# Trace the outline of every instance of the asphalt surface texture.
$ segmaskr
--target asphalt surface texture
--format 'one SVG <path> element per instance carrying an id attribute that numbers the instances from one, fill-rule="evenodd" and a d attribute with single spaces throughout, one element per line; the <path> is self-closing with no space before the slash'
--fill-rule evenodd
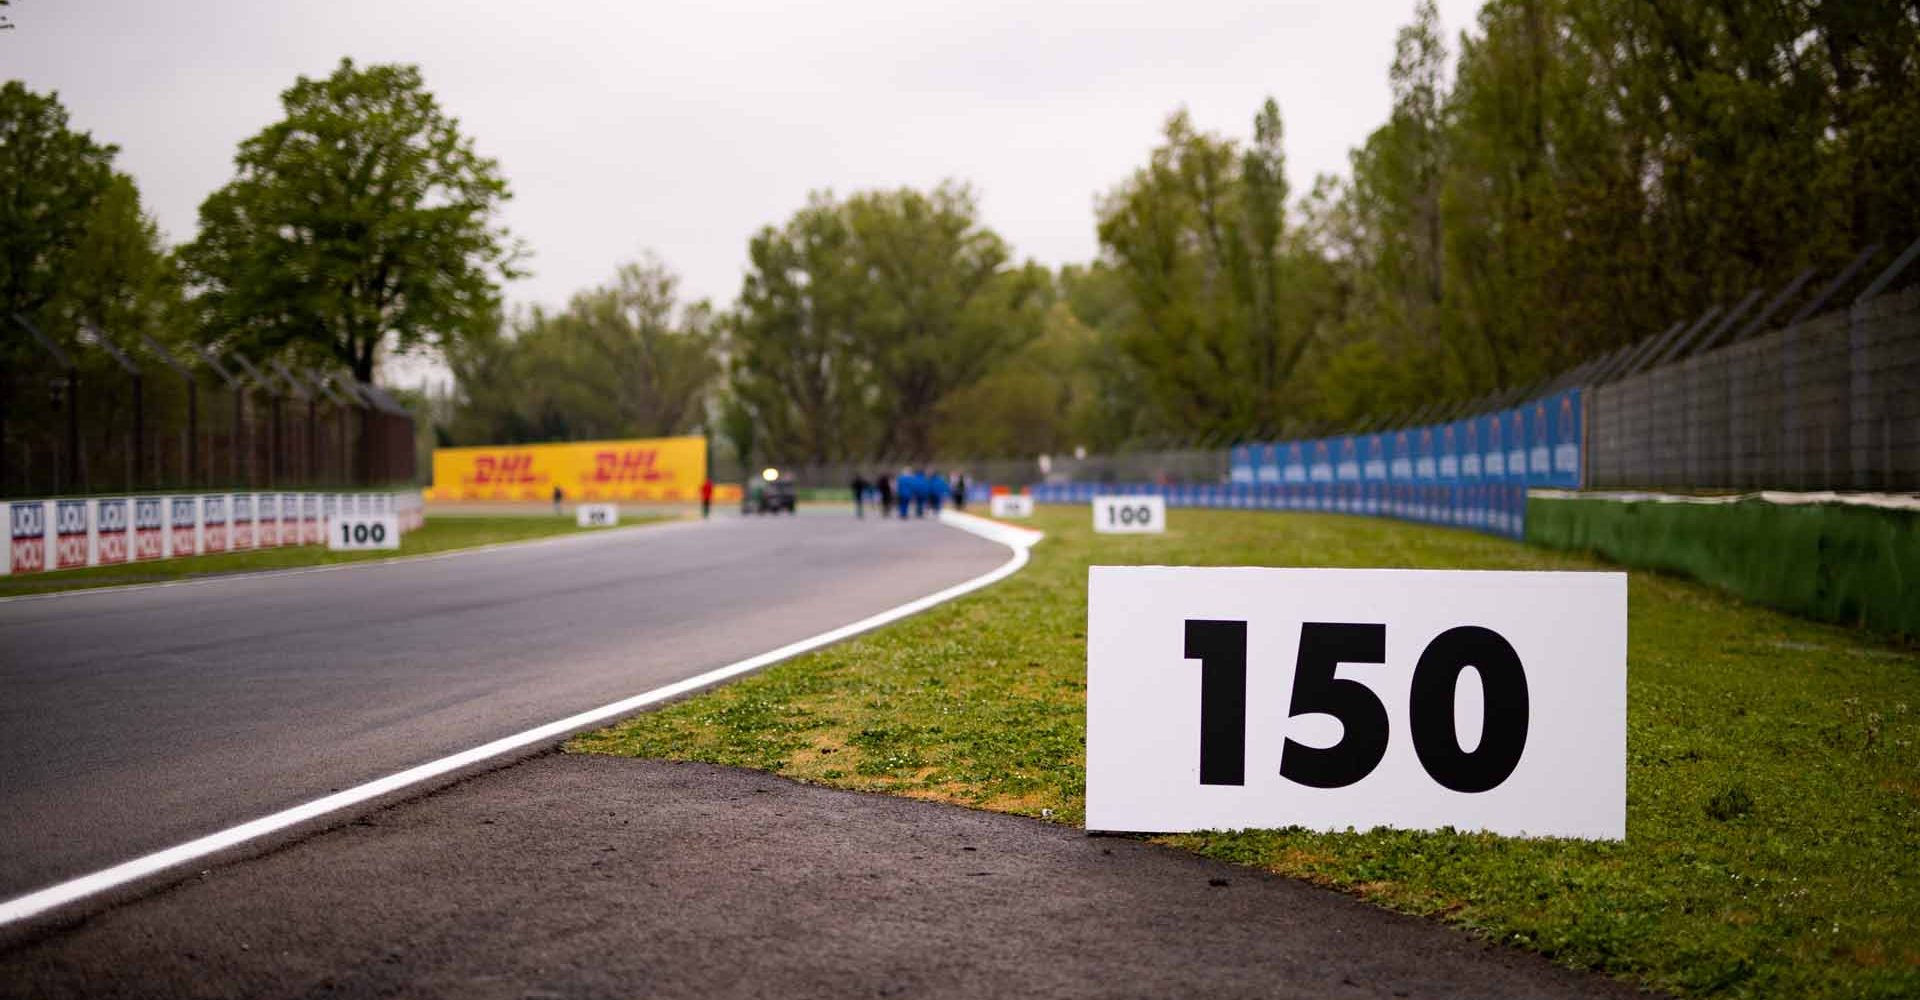
<path id="1" fill-rule="evenodd" d="M 83 592 L 0 603 L 0 896 L 10 898 L 816 635 L 992 570 L 1010 555 L 1004 547 L 932 522 L 859 521 L 842 515 L 716 519 L 585 534 L 495 550 L 286 575 L 239 576 L 143 589 Z"/>
<path id="2" fill-rule="evenodd" d="M 1135 839 L 1100 837 L 1043 822 L 904 799 L 823 789 L 756 772 L 693 764 L 550 753 L 375 812 L 257 859 L 218 867 L 0 955 L 0 996 L 9 997 L 986 997 L 1624 997 L 1642 995 L 1620 985 L 1299 882 L 1218 863 Z"/>

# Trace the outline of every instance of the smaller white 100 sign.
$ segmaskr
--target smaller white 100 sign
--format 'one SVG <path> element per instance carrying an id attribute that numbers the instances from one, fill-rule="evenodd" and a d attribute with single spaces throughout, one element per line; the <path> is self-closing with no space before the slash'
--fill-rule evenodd
<path id="1" fill-rule="evenodd" d="M 1092 501 L 1094 528 L 1097 533 L 1159 533 L 1165 530 L 1166 513 L 1164 497 L 1156 496 L 1097 496 Z"/>
<path id="2" fill-rule="evenodd" d="M 400 548 L 401 535 L 396 514 L 377 515 L 348 515 L 329 518 L 326 527 L 329 549 L 339 551 L 366 550 L 391 550 Z"/>

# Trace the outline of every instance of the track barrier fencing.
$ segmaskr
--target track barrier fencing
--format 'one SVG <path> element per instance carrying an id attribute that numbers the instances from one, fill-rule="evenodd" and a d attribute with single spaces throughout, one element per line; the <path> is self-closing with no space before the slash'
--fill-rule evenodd
<path id="1" fill-rule="evenodd" d="M 361 515 L 394 515 L 403 534 L 424 524 L 423 506 L 418 492 L 258 492 L 148 495 L 0 501 L 9 529 L 9 543 L 0 575 L 19 574 L 147 562 L 196 555 L 327 544 L 324 533 L 330 518 Z"/>
<path id="2" fill-rule="evenodd" d="M 1085 503 L 1096 495 L 1159 495 L 1172 507 L 1317 511 L 1385 516 L 1525 538 L 1528 491 L 1614 489 L 1702 492 L 1770 490 L 1920 491 L 1920 239 L 1895 255 L 1870 246 L 1823 284 L 1806 270 L 1777 291 L 1764 289 L 1578 364 L 1554 377 L 1452 406 L 1435 404 L 1407 419 L 1379 419 L 1352 432 L 1307 439 L 1243 442 L 1223 447 L 1008 459 L 869 460 L 782 468 L 799 486 L 846 489 L 856 472 L 870 477 L 906 465 L 968 475 L 971 500 L 985 502 L 990 484 L 1029 491 L 1040 503 Z"/>
<path id="3" fill-rule="evenodd" d="M 0 497 L 232 490 L 339 489 L 405 485 L 415 481 L 414 419 L 388 392 L 337 371 L 323 371 L 278 358 L 255 362 L 235 352 L 162 345 L 143 335 L 134 342 L 118 342 L 99 330 L 84 328 L 71 338 L 55 338 L 22 317 L 0 317 L 8 335 L 0 341 Z"/>

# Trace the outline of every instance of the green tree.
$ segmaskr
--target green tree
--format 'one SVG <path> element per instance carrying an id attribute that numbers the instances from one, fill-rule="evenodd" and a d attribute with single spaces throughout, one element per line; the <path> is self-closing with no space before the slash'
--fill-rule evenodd
<path id="1" fill-rule="evenodd" d="M 447 353 L 462 398 L 448 429 L 450 438 L 466 443 L 485 443 L 667 436 L 705 428 L 707 394 L 719 371 L 711 310 L 704 301 L 685 305 L 678 297 L 678 277 L 659 260 L 650 256 L 620 267 L 611 283 L 577 293 L 562 312 L 531 311 L 520 318 L 511 332 L 470 337 Z"/>
<path id="2" fill-rule="evenodd" d="M 728 321 L 729 405 L 753 417 L 758 444 L 768 458 L 783 461 L 818 461 L 878 455 L 925 458 L 934 450 L 942 403 L 979 382 L 1040 333 L 1051 281 L 1036 265 L 1013 267 L 1004 241 L 979 223 L 976 200 L 964 186 L 944 185 L 931 192 L 907 190 L 861 193 L 842 201 L 815 194 L 785 227 L 764 229 L 749 245 L 750 264 L 737 309 Z"/>
<path id="3" fill-rule="evenodd" d="M 497 279 L 512 278 L 521 251 L 497 221 L 498 208 L 511 195 L 495 161 L 482 156 L 426 88 L 417 67 L 402 65 L 357 66 L 346 60 L 326 79 L 301 78 L 280 96 L 286 117 L 240 144 L 237 177 L 201 205 L 199 237 L 181 253 L 197 285 L 211 335 L 251 348 L 273 351 L 289 347 L 336 358 L 363 380 L 371 380 L 379 350 L 451 345 L 484 329 L 498 310 Z"/>
<path id="4" fill-rule="evenodd" d="M 1169 426 L 1152 400 L 1147 373 L 1121 345 L 1139 322 L 1137 310 L 1122 277 L 1112 266 L 1097 260 L 1085 266 L 1071 265 L 1062 268 L 1057 279 L 1062 304 L 1086 330 L 1077 359 L 1088 383 L 1086 396 L 1076 401 L 1073 416 L 1074 443 L 1098 451 L 1113 451 L 1138 442 L 1169 436 L 1180 437 L 1184 428 Z"/>
<path id="5" fill-rule="evenodd" d="M 94 221 L 96 205 L 116 183 L 112 163 L 118 147 L 95 142 L 89 134 L 70 130 L 67 112 L 55 95 L 38 95 L 16 80 L 0 85 L 0 308 L 11 314 L 38 315 L 66 285 L 78 251 Z M 9 343 L 23 334 L 9 329 Z"/>
<path id="6" fill-rule="evenodd" d="M 1301 244 L 1288 233 L 1282 126 L 1277 104 L 1269 98 L 1255 117 L 1252 142 L 1244 149 L 1234 140 L 1197 132 L 1184 110 L 1167 121 L 1164 143 L 1152 152 L 1148 165 L 1098 203 L 1098 233 L 1107 262 L 1127 285 L 1137 320 L 1118 344 L 1145 378 L 1149 396 L 1166 424 L 1202 434 L 1250 433 L 1275 428 L 1295 409 L 1286 390 L 1314 337 L 1313 297 L 1297 294 L 1302 275 Z"/>
<path id="7" fill-rule="evenodd" d="M 7 462 L 63 439 L 64 411 L 78 396 L 82 426 L 97 435 L 66 468 L 69 483 L 87 483 L 87 453 L 103 458 L 103 474 L 130 468 L 105 457 L 124 443 L 125 415 L 131 408 L 125 373 L 108 353 L 92 344 L 96 328 L 122 350 L 132 350 L 142 334 L 164 341 L 183 340 L 192 332 L 177 273 L 131 179 L 111 168 L 116 149 L 69 129 L 67 114 L 55 97 L 34 94 L 16 81 L 0 86 L 0 331 L 0 469 L 0 479 L 9 481 Z M 86 392 L 75 393 L 57 363 L 12 318 L 24 315 L 54 341 L 62 342 Z M 164 379 L 149 385 L 145 400 L 149 415 L 179 404 L 177 383 Z"/>
<path id="8" fill-rule="evenodd" d="M 139 194 L 131 179 L 117 172 L 87 213 L 83 232 L 73 249 L 60 286 L 45 310 L 61 327 L 72 328 L 86 322 L 96 326 L 123 343 L 132 343 L 141 333 L 162 341 L 184 341 L 192 331 L 185 309 L 177 264 L 164 249 L 155 221 L 143 211 Z"/>
<path id="9" fill-rule="evenodd" d="M 1097 333 L 1079 320 L 1064 301 L 1056 301 L 1047 312 L 1042 335 L 1009 357 L 973 385 L 951 393 L 939 406 L 934 438 L 938 455 L 956 457 L 1006 457 L 1069 452 L 1077 445 L 1085 444 L 1095 390 L 1089 355 L 1095 348 Z"/>
<path id="10" fill-rule="evenodd" d="M 864 358 L 871 370 L 884 416 L 879 441 L 880 452 L 921 458 L 931 456 L 942 402 L 976 384 L 1006 358 L 1039 335 L 1052 280 L 1038 265 L 1010 266 L 1011 251 L 997 234 L 979 223 L 976 198 L 966 186 L 944 184 L 931 192 L 903 189 L 854 195 L 843 205 L 861 281 L 856 328 Z"/>
<path id="11" fill-rule="evenodd" d="M 872 365 L 861 344 L 858 321 L 866 294 L 849 227 L 838 201 L 818 193 L 782 227 L 765 227 L 749 241 L 749 265 L 737 305 L 724 324 L 729 366 L 725 424 L 743 459 L 760 446 L 769 458 L 785 462 L 822 462 L 866 454 L 876 441 Z"/>

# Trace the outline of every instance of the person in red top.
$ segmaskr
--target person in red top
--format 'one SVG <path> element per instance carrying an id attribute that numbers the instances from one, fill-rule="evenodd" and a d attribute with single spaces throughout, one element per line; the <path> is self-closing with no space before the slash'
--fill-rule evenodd
<path id="1" fill-rule="evenodd" d="M 711 503 L 714 489 L 711 478 L 703 479 L 700 489 L 700 495 L 703 519 L 710 515 Z"/>

